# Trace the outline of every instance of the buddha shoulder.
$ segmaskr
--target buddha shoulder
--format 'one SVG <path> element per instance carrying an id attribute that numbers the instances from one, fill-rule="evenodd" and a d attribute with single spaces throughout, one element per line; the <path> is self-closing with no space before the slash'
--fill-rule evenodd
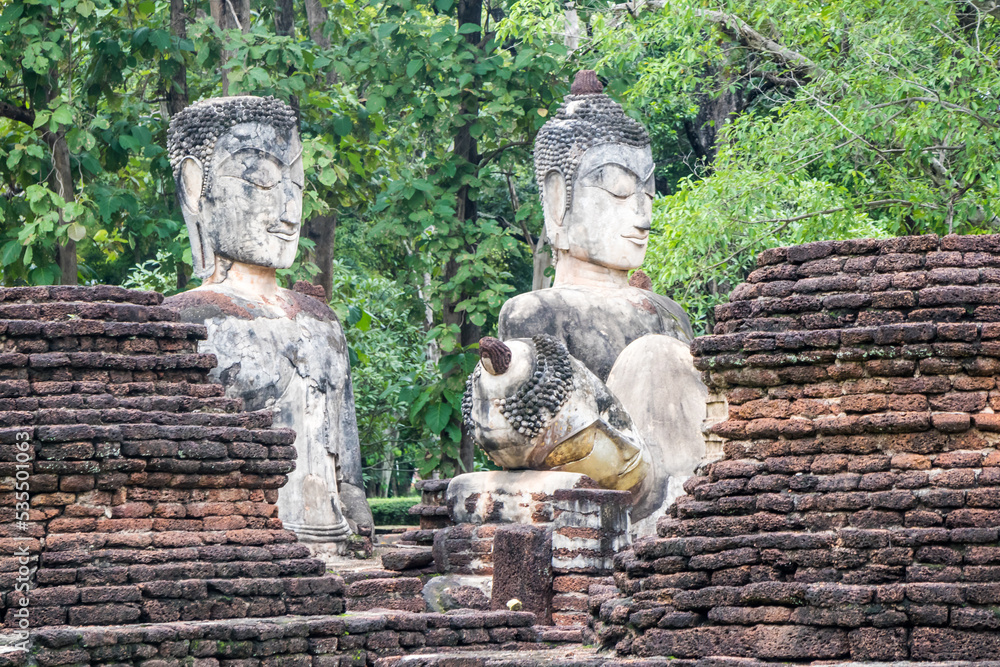
<path id="1" fill-rule="evenodd" d="M 244 320 L 252 320 L 260 318 L 275 319 L 304 317 L 334 324 L 338 330 L 340 329 L 336 314 L 328 305 L 316 298 L 298 291 L 279 288 L 276 299 L 269 301 L 249 299 L 221 286 L 210 286 L 192 290 L 166 298 L 163 305 L 180 314 L 181 318 L 186 321 L 206 321 L 218 318 L 234 318 Z"/>
<path id="2" fill-rule="evenodd" d="M 664 333 L 682 339 L 692 340 L 693 336 L 688 316 L 677 303 L 665 296 L 646 290 L 631 287 L 623 288 L 605 288 L 567 286 L 545 289 L 521 294 L 507 301 L 501 310 L 498 329 L 503 338 L 547 333 L 558 336 L 566 325 L 585 326 L 587 322 L 630 327 L 627 322 L 640 323 L 651 333 Z"/>

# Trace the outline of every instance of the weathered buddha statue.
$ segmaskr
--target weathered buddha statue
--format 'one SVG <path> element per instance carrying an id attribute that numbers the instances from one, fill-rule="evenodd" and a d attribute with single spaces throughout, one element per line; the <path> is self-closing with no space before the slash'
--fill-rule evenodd
<path id="1" fill-rule="evenodd" d="M 273 409 L 276 424 L 296 430 L 297 464 L 278 498 L 279 518 L 304 541 L 345 543 L 353 533 L 370 535 L 373 522 L 362 487 L 360 450 L 345 336 L 333 311 L 320 299 L 277 286 L 276 270 L 291 267 L 296 255 L 301 223 L 304 175 L 296 115 L 290 107 L 277 99 L 245 96 L 205 100 L 192 105 L 170 120 L 168 147 L 179 199 L 189 234 L 195 273 L 204 280 L 200 287 L 164 300 L 184 321 L 205 323 L 209 335 L 199 351 L 215 353 L 219 362 L 212 375 L 226 387 L 227 396 L 243 399 L 248 410 Z"/>
<path id="2" fill-rule="evenodd" d="M 646 530 L 665 505 L 681 493 L 681 485 L 704 457 L 705 445 L 701 430 L 707 394 L 688 350 L 693 335 L 687 314 L 673 300 L 652 292 L 645 274 L 637 273 L 630 284 L 629 273 L 643 263 L 649 238 L 654 191 L 653 164 L 648 133 L 606 94 L 593 71 L 581 71 L 557 114 L 540 129 L 535 146 L 535 171 L 541 194 L 546 230 L 555 254 L 554 287 L 515 296 L 500 310 L 499 331 L 505 350 L 492 340 L 481 344 L 481 361 L 470 381 L 466 408 L 478 443 L 505 469 L 565 470 L 587 474 L 605 487 L 633 490 L 633 520 L 651 517 Z M 573 379 L 556 393 L 530 384 L 547 376 L 547 356 L 568 355 Z M 489 359 L 499 356 L 510 361 L 496 365 Z M 557 351 L 541 353 L 540 340 L 548 347 Z"/>

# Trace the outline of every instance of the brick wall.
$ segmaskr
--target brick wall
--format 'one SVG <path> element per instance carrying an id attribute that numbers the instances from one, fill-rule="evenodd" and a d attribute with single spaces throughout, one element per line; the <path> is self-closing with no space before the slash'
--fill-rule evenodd
<path id="1" fill-rule="evenodd" d="M 753 658 L 763 662 L 838 660 L 873 661 L 989 660 L 1000 650 L 996 609 L 1000 601 L 1000 393 L 1000 236 L 925 237 L 817 243 L 762 252 L 758 267 L 717 311 L 716 334 L 697 339 L 692 348 L 709 387 L 726 393 L 730 416 L 713 429 L 726 439 L 725 458 L 685 484 L 688 492 L 658 524 L 658 535 L 615 557 L 615 589 L 595 587 L 590 601 L 600 639 L 623 655 Z"/>
<path id="2" fill-rule="evenodd" d="M 22 594 L 14 591 L 21 566 L 28 560 L 32 589 L 27 598 L 31 626 L 84 625 L 274 616 L 289 613 L 337 613 L 344 610 L 343 581 L 324 574 L 324 567 L 277 519 L 276 494 L 294 465 L 293 431 L 272 428 L 269 412 L 243 412 L 241 402 L 225 398 L 221 386 L 210 382 L 206 372 L 215 365 L 214 355 L 197 354 L 197 343 L 207 335 L 204 326 L 176 322 L 174 313 L 159 306 L 161 295 L 106 287 L 0 288 L 0 611 L 8 627 L 17 627 Z M 30 510 L 24 524 L 18 523 L 17 486 L 20 476 L 30 487 Z"/>

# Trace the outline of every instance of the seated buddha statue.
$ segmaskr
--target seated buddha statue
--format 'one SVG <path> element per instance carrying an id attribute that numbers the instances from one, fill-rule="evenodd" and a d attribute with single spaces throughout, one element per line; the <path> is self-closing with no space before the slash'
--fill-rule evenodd
<path id="1" fill-rule="evenodd" d="M 279 287 L 275 271 L 291 267 L 296 256 L 301 224 L 304 173 L 295 111 L 277 99 L 244 96 L 204 100 L 189 107 L 170 120 L 168 147 L 183 215 L 188 228 L 195 274 L 203 279 L 199 287 L 164 300 L 164 305 L 178 312 L 183 321 L 205 324 L 209 334 L 198 350 L 215 354 L 219 362 L 211 375 L 225 386 L 227 396 L 242 399 L 247 410 L 272 409 L 276 425 L 295 429 L 296 466 L 278 496 L 279 519 L 303 541 L 340 543 L 344 547 L 352 534 L 370 535 L 374 523 L 363 492 L 360 451 L 346 340 L 337 316 L 322 299 Z"/>
<path id="2" fill-rule="evenodd" d="M 475 438 L 494 461 L 508 469 L 554 469 L 585 473 L 606 488 L 631 489 L 634 499 L 633 520 L 651 519 L 637 532 L 650 533 L 655 519 L 680 492 L 683 481 L 692 474 L 706 452 L 701 427 L 705 417 L 707 391 L 693 365 L 689 347 L 693 335 L 688 316 L 675 301 L 653 292 L 645 273 L 628 274 L 643 263 L 649 238 L 654 190 L 654 165 L 647 131 L 606 94 L 594 71 L 579 72 L 563 105 L 538 133 L 534 154 L 547 236 L 554 251 L 555 271 L 553 287 L 518 295 L 503 304 L 497 330 L 506 350 L 499 350 L 498 341 L 480 345 L 482 358 L 469 384 L 467 407 Z M 525 386 L 516 376 L 524 375 L 529 382 L 546 373 L 538 353 L 539 340 L 549 341 L 569 355 L 573 378 L 558 409 L 536 405 L 527 433 L 505 429 L 503 411 Z M 512 358 L 500 374 L 489 355 Z M 645 469 L 644 480 L 635 479 Z"/>

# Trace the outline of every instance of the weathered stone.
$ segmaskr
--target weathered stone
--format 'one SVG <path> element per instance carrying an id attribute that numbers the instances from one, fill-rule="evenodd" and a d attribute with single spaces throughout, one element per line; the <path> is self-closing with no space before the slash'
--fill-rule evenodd
<path id="1" fill-rule="evenodd" d="M 226 388 L 228 396 L 242 399 L 250 409 L 276 409 L 276 423 L 294 429 L 298 435 L 298 465 L 288 470 L 290 479 L 278 499 L 282 522 L 305 540 L 345 542 L 352 533 L 371 534 L 372 522 L 362 489 L 359 448 L 345 339 L 337 318 L 324 303 L 297 291 L 280 289 L 275 281 L 275 269 L 289 267 L 294 260 L 301 223 L 301 148 L 293 110 L 272 98 L 237 97 L 205 100 L 190 107 L 171 120 L 169 149 L 182 210 L 190 232 L 195 271 L 204 281 L 201 288 L 167 299 L 165 305 L 178 312 L 183 320 L 207 325 L 209 336 L 199 349 L 216 355 L 219 365 L 211 372 Z M 280 185 L 279 198 L 265 190 Z M 243 178 L 251 172 L 257 180 Z"/>
<path id="2" fill-rule="evenodd" d="M 635 500 L 632 517 L 636 535 L 652 535 L 657 520 L 707 452 L 702 430 L 707 394 L 688 350 L 692 335 L 687 315 L 676 303 L 647 289 L 637 272 L 630 284 L 627 273 L 643 263 L 648 237 L 650 210 L 616 198 L 589 177 L 604 168 L 621 174 L 621 184 L 636 198 L 650 186 L 646 176 L 652 168 L 648 136 L 643 127 L 623 114 L 621 107 L 600 91 L 595 77 L 592 92 L 570 94 L 556 115 L 542 127 L 536 140 L 535 163 L 547 233 L 557 258 L 555 287 L 525 293 L 508 301 L 501 310 L 497 329 L 506 346 L 489 338 L 479 348 L 483 359 L 470 378 L 464 409 L 478 444 L 503 468 L 565 471 L 587 474 L 605 488 L 631 491 Z M 550 336 L 560 356 L 569 354 L 569 376 L 550 381 L 554 364 L 539 343 Z M 780 307 L 795 311 L 818 307 L 812 298 L 792 297 Z M 737 300 L 719 307 L 720 323 L 730 317 L 724 311 L 752 310 L 751 302 Z M 588 277 L 595 268 L 605 276 L 595 283 Z M 578 76 L 590 79 L 594 73 L 582 72 Z M 496 354 L 506 361 L 494 365 Z"/>
<path id="3" fill-rule="evenodd" d="M 552 570 L 552 536 L 550 530 L 542 527 L 519 525 L 505 525 L 497 529 L 493 545 L 493 561 L 494 565 L 491 609 L 506 609 L 509 601 L 515 599 L 521 601 L 524 611 L 534 612 L 540 624 L 552 624 L 553 575 Z"/>

